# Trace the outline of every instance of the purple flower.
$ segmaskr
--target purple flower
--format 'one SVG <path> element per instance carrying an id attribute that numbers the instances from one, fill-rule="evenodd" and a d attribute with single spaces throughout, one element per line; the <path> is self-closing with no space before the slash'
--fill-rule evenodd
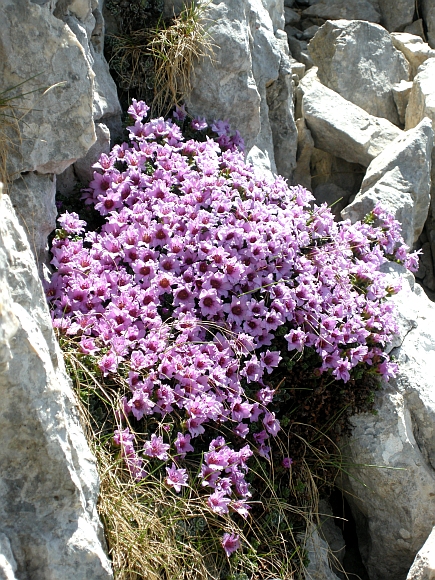
<path id="1" fill-rule="evenodd" d="M 241 547 L 239 535 L 235 534 L 224 533 L 221 544 L 225 551 L 228 558 L 233 553 Z"/>
<path id="2" fill-rule="evenodd" d="M 193 129 L 197 131 L 200 131 L 207 128 L 209 126 L 204 118 L 198 117 L 199 118 L 194 118 L 191 123 L 192 130 Z"/>
<path id="3" fill-rule="evenodd" d="M 223 515 L 229 512 L 229 504 L 231 503 L 231 499 L 222 491 L 216 491 L 210 495 L 207 501 L 208 506 L 216 513 Z"/>
<path id="4" fill-rule="evenodd" d="M 174 443 L 178 454 L 182 458 L 184 458 L 188 452 L 192 452 L 195 450 L 190 443 L 191 436 L 188 434 L 183 434 L 179 432 L 176 439 Z"/>
<path id="5" fill-rule="evenodd" d="M 284 457 L 282 461 L 282 465 L 285 469 L 289 469 L 293 463 L 293 460 L 289 457 Z"/>
<path id="6" fill-rule="evenodd" d="M 167 453 L 170 447 L 170 445 L 164 443 L 162 437 L 157 435 L 153 433 L 150 440 L 145 442 L 143 447 L 144 451 L 144 454 L 150 457 L 157 458 L 163 461 L 168 461 L 169 457 Z"/>
<path id="7" fill-rule="evenodd" d="M 59 217 L 58 221 L 64 230 L 69 234 L 79 234 L 83 232 L 87 223 L 83 220 L 80 220 L 78 214 L 74 212 L 70 213 L 67 211 Z"/>
<path id="8" fill-rule="evenodd" d="M 100 360 L 98 364 L 99 367 L 104 376 L 107 376 L 109 372 L 113 373 L 117 371 L 118 365 L 116 356 L 113 352 L 109 352 L 109 353 L 103 356 Z"/>
<path id="9" fill-rule="evenodd" d="M 181 486 L 188 486 L 188 477 L 186 469 L 177 468 L 173 462 L 172 466 L 166 468 L 167 474 L 168 474 L 165 480 L 166 484 L 174 488 L 178 494 L 181 490 Z"/>

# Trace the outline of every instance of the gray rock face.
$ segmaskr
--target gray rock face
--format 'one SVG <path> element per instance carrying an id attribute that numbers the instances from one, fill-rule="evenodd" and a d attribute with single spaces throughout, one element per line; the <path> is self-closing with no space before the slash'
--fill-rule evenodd
<path id="1" fill-rule="evenodd" d="M 360 550 L 371 580 L 396 580 L 405 578 L 416 554 L 427 538 L 435 522 L 435 414 L 434 379 L 435 341 L 433 331 L 435 323 L 435 308 L 418 285 L 413 286 L 413 277 L 409 276 L 402 291 L 394 298 L 399 310 L 400 333 L 395 342 L 392 352 L 399 360 L 399 375 L 376 395 L 376 415 L 364 414 L 352 417 L 352 437 L 342 452 L 349 457 L 349 478 L 345 480 L 344 487 L 356 518 Z M 396 264 L 389 264 L 386 268 L 399 275 L 404 269 Z"/>
<path id="2" fill-rule="evenodd" d="M 301 80 L 299 87 L 302 97 L 302 110 L 305 121 L 312 134 L 316 147 L 348 161 L 366 166 L 392 141 L 402 134 L 401 130 L 384 118 L 374 117 L 359 107 L 348 101 L 332 90 L 313 80 L 308 75 Z"/>
<path id="3" fill-rule="evenodd" d="M 435 50 L 431 49 L 429 45 L 423 41 L 421 37 L 416 35 L 405 33 L 393 33 L 391 36 L 393 44 L 396 49 L 401 51 L 409 63 L 410 65 L 411 79 L 413 79 L 417 73 L 418 67 L 429 58 L 435 57 Z"/>
<path id="4" fill-rule="evenodd" d="M 61 173 L 66 167 L 85 154 L 95 141 L 92 106 L 94 74 L 87 61 L 82 47 L 75 36 L 68 27 L 52 15 L 48 9 L 29 2 L 29 0 L 3 0 L 0 24 L 0 52 L 3 56 L 0 62 L 0 91 L 11 88 L 23 82 L 21 92 L 29 92 L 42 87 L 57 86 L 45 93 L 39 90 L 14 103 L 17 107 L 16 114 L 21 120 L 20 125 L 21 137 L 19 150 L 11 148 L 9 172 L 15 176 L 24 171 L 37 171 L 41 173 Z M 11 138 L 16 141 L 17 137 L 12 134 Z"/>
<path id="5" fill-rule="evenodd" d="M 110 564 L 104 551 L 102 529 L 96 511 L 98 480 L 95 465 L 78 420 L 74 399 L 59 350 L 56 344 L 47 307 L 35 264 L 24 231 L 18 223 L 8 196 L 0 194 L 0 314 L 0 437 L 2 444 L 0 451 L 0 567 L 20 580 L 109 580 L 112 576 Z"/>
<path id="6" fill-rule="evenodd" d="M 96 136 L 97 140 L 84 157 L 77 161 L 74 165 L 75 176 L 83 183 L 87 183 L 93 179 L 94 170 L 92 167 L 99 159 L 102 153 L 108 154 L 110 151 L 110 132 L 107 126 L 103 123 L 95 123 Z"/>
<path id="7" fill-rule="evenodd" d="M 412 24 L 415 10 L 415 0 L 379 0 L 379 5 L 381 12 L 382 19 L 381 20 L 382 25 L 390 32 L 403 30 L 407 26 Z"/>
<path id="8" fill-rule="evenodd" d="M 423 546 L 418 553 L 410 569 L 406 580 L 434 580 L 435 576 L 435 528 L 433 528 L 428 538 Z"/>
<path id="9" fill-rule="evenodd" d="M 215 63 L 205 59 L 195 67 L 192 92 L 188 100 L 189 110 L 194 114 L 213 119 L 228 119 L 234 128 L 238 129 L 245 140 L 247 159 L 260 170 L 270 174 L 277 172 L 277 164 L 281 173 L 290 177 L 295 165 L 297 133 L 294 121 L 291 82 L 291 68 L 283 41 L 284 37 L 277 25 L 284 27 L 283 3 L 269 1 L 264 3 L 260 0 L 228 0 L 224 3 L 214 0 L 209 8 L 208 17 L 211 23 L 209 30 L 215 44 Z"/>
<path id="10" fill-rule="evenodd" d="M 347 19 L 360 20 L 365 20 L 371 22 L 379 23 L 381 19 L 380 13 L 375 8 L 372 3 L 367 0 L 320 0 L 302 12 L 304 16 L 318 17 L 329 20 Z"/>
<path id="11" fill-rule="evenodd" d="M 41 175 L 34 173 L 30 173 L 21 176 L 11 184 L 9 191 L 10 198 L 20 223 L 26 233 L 29 245 L 35 258 L 40 274 L 42 274 L 44 264 L 49 264 L 47 239 L 49 234 L 55 229 L 57 213 L 55 202 L 56 186 L 56 179 L 54 175 Z"/>
<path id="12" fill-rule="evenodd" d="M 413 84 L 406 113 L 406 130 L 416 126 L 425 116 L 429 117 L 435 125 L 435 58 L 430 58 L 421 65 L 415 78 Z"/>
<path id="13" fill-rule="evenodd" d="M 361 219 L 380 202 L 394 214 L 396 218 L 402 225 L 402 234 L 406 243 L 411 247 L 417 240 L 423 229 L 429 211 L 431 183 L 430 179 L 431 157 L 433 145 L 433 132 L 430 118 L 426 118 L 415 128 L 410 130 L 387 146 L 384 151 L 375 158 L 369 166 L 359 192 L 354 201 L 342 211 L 343 218 L 354 222 Z"/>
<path id="14" fill-rule="evenodd" d="M 396 125 L 400 122 L 392 91 L 393 85 L 409 78 L 409 68 L 406 60 L 402 54 L 394 48 L 389 34 L 379 25 L 362 21 L 339 20 L 326 22 L 311 40 L 308 51 L 318 69 L 319 80 L 326 86 L 340 94 L 344 98 L 360 107 L 370 114 L 379 117 L 384 117 Z"/>
<path id="15" fill-rule="evenodd" d="M 330 567 L 328 558 L 330 551 L 327 542 L 321 538 L 317 530 L 313 530 L 311 534 L 307 539 L 305 547 L 308 556 L 309 562 L 305 572 L 306 580 L 339 580 Z"/>

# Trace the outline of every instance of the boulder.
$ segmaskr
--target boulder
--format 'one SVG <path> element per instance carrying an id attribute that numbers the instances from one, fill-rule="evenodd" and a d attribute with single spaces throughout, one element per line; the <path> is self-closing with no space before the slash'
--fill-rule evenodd
<path id="1" fill-rule="evenodd" d="M 379 25 L 359 20 L 338 20 L 326 22 L 319 30 L 311 41 L 308 49 L 313 62 L 318 68 L 318 78 L 326 86 L 372 115 L 385 118 L 395 124 L 399 124 L 399 118 L 393 95 L 392 86 L 403 80 L 409 80 L 409 67 L 402 53 L 394 48 L 390 35 Z"/>
<path id="2" fill-rule="evenodd" d="M 429 58 L 435 58 L 435 50 L 430 48 L 428 44 L 424 42 L 420 36 L 407 33 L 392 33 L 391 38 L 394 46 L 397 50 L 401 51 L 407 60 L 410 66 L 411 80 L 414 78 L 420 65 Z"/>
<path id="3" fill-rule="evenodd" d="M 421 0 L 420 5 L 421 10 L 423 18 L 427 32 L 427 36 L 428 42 L 431 47 L 435 49 L 435 6 L 432 0 Z"/>
<path id="4" fill-rule="evenodd" d="M 395 217 L 402 225 L 402 234 L 406 244 L 411 247 L 417 240 L 423 229 L 429 211 L 431 182 L 430 178 L 431 156 L 433 145 L 433 131 L 431 122 L 429 118 L 424 118 L 416 128 L 410 130 L 387 146 L 372 162 L 368 168 L 359 192 L 353 202 L 342 211 L 343 219 L 349 219 L 353 222 L 360 220 L 375 207 L 378 202 L 391 211 Z"/>
<path id="5" fill-rule="evenodd" d="M 39 6 L 27 0 L 3 0 L 0 26 L 0 92 L 18 87 L 10 95 L 27 93 L 25 98 L 16 98 L 12 102 L 19 125 L 20 136 L 12 129 L 10 140 L 20 146 L 10 148 L 8 172 L 15 178 L 23 171 L 37 171 L 41 173 L 60 173 L 73 162 L 84 156 L 95 141 L 93 110 L 94 75 L 82 47 L 68 26 L 52 15 L 48 8 Z"/>
<path id="6" fill-rule="evenodd" d="M 95 464 L 79 422 L 76 404 L 60 351 L 56 343 L 47 306 L 35 263 L 23 229 L 18 222 L 9 197 L 0 194 L 0 363 L 0 440 L 0 566 L 8 565 L 20 580 L 108 580 L 112 578 L 111 565 L 105 553 L 103 531 L 96 510 L 98 479 Z"/>
<path id="7" fill-rule="evenodd" d="M 307 126 L 310 130 L 317 148 L 327 151 L 352 163 L 358 163 L 366 167 L 389 143 L 402 134 L 401 130 L 386 119 L 373 116 L 342 97 L 337 93 L 306 75 L 301 81 L 298 88 L 298 94 L 301 95 L 302 111 Z"/>
<path id="8" fill-rule="evenodd" d="M 375 414 L 361 414 L 351 418 L 352 432 L 350 439 L 343 443 L 342 452 L 346 456 L 348 476 L 343 474 L 342 484 L 355 517 L 361 555 L 371 580 L 404 580 L 416 554 L 426 540 L 435 523 L 435 368 L 435 339 L 433 331 L 435 324 L 435 308 L 419 286 L 414 284 L 413 277 L 408 274 L 401 292 L 394 297 L 398 310 L 397 319 L 401 330 L 393 343 L 391 354 L 398 359 L 399 373 L 375 397 Z M 391 272 L 392 278 L 404 273 L 404 267 L 388 262 L 382 269 Z"/>
<path id="9" fill-rule="evenodd" d="M 375 8 L 372 3 L 367 0 L 321 0 L 303 11 L 303 16 L 317 17 L 329 20 L 347 19 L 352 20 L 365 20 L 372 22 L 379 23 L 381 19 L 381 15 Z"/>
<path id="10" fill-rule="evenodd" d="M 419 551 L 408 573 L 406 580 L 435 580 L 435 527 L 434 527 L 425 543 Z"/>
<path id="11" fill-rule="evenodd" d="M 413 23 L 415 8 L 415 0 L 379 0 L 379 5 L 381 13 L 381 24 L 390 32 L 403 30 L 407 26 Z"/>

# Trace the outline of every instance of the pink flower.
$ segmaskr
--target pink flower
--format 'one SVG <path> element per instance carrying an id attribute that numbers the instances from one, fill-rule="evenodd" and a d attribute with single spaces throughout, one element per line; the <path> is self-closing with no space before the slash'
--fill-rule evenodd
<path id="1" fill-rule="evenodd" d="M 188 476 L 185 469 L 178 468 L 178 470 L 173 462 L 171 467 L 167 467 L 166 470 L 168 475 L 165 480 L 168 485 L 174 488 L 178 494 L 181 490 L 181 486 L 188 486 Z"/>
<path id="2" fill-rule="evenodd" d="M 289 457 L 284 457 L 282 461 L 282 466 L 287 469 L 289 469 L 293 463 L 293 460 Z"/>
<path id="3" fill-rule="evenodd" d="M 225 492 L 221 491 L 216 491 L 212 494 L 211 494 L 207 500 L 207 503 L 212 510 L 213 511 L 221 515 L 228 513 L 229 509 L 229 504 L 231 503 L 231 499 L 226 496 Z"/>
<path id="4" fill-rule="evenodd" d="M 150 457 L 154 457 L 166 462 L 169 458 L 167 452 L 170 447 L 170 445 L 163 443 L 163 438 L 153 433 L 150 441 L 146 441 L 143 447 L 144 449 L 144 454 Z"/>
<path id="5" fill-rule="evenodd" d="M 224 533 L 221 544 L 225 551 L 228 558 L 234 551 L 238 550 L 241 546 L 240 542 L 239 535 L 234 534 Z"/>
<path id="6" fill-rule="evenodd" d="M 279 420 L 275 418 L 275 413 L 266 412 L 262 422 L 265 427 L 266 431 L 272 435 L 272 436 L 276 436 L 278 432 L 280 429 L 280 424 Z"/>
<path id="7" fill-rule="evenodd" d="M 177 435 L 177 438 L 174 443 L 177 451 L 181 458 L 184 458 L 188 452 L 192 452 L 195 450 L 190 443 L 191 436 L 188 434 L 183 434 L 179 432 Z"/>

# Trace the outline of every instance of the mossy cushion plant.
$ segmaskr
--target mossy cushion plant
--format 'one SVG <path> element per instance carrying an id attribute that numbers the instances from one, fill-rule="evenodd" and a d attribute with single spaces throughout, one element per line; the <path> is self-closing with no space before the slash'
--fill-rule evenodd
<path id="1" fill-rule="evenodd" d="M 384 348 L 397 329 L 393 303 L 386 299 L 399 289 L 391 286 L 379 268 L 388 258 L 415 270 L 417 257 L 407 253 L 397 221 L 377 206 L 363 223 L 335 222 L 327 205 L 310 207 L 313 197 L 304 187 L 288 187 L 284 179 L 265 180 L 244 162 L 242 138 L 223 121 L 188 120 L 183 108 L 176 108 L 172 120 L 146 119 L 149 108 L 142 102 L 134 101 L 128 111 L 133 120 L 129 143 L 115 146 L 109 155 L 102 155 L 84 198 L 106 221 L 99 231 L 86 231 L 86 224 L 76 213 L 63 213 L 52 247 L 55 274 L 45 291 L 52 307 L 53 322 L 67 351 L 75 351 L 76 368 L 88 368 L 106 385 L 114 407 L 111 435 L 106 431 L 102 441 L 123 463 L 137 491 L 156 481 L 173 497 L 191 497 L 220 543 L 221 557 L 235 560 L 237 569 L 266 577 L 260 563 L 277 543 L 285 544 L 291 536 L 291 523 L 286 515 L 285 535 L 277 522 L 268 524 L 261 508 L 265 487 L 272 491 L 267 500 L 279 504 L 291 499 L 280 483 L 302 460 L 298 449 L 288 449 L 286 430 L 304 410 L 304 397 L 292 395 L 301 385 L 299 377 L 306 377 L 307 402 L 317 388 L 325 394 L 337 385 L 345 403 L 347 385 L 356 386 L 363 380 L 391 377 L 397 369 Z M 276 532 L 272 539 L 259 538 L 251 512 Z M 283 560 L 286 549 L 274 547 Z M 288 560 L 297 547 L 294 537 Z"/>

